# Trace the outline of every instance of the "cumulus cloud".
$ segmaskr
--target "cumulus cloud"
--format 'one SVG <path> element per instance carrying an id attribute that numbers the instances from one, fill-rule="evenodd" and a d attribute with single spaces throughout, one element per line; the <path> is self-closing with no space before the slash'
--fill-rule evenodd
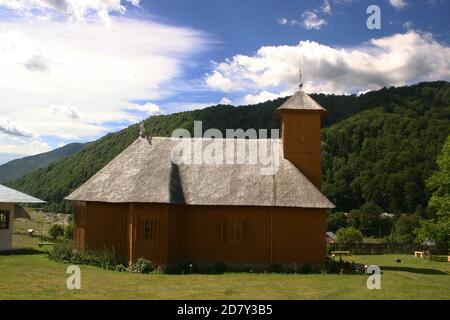
<path id="1" fill-rule="evenodd" d="M 406 0 L 389 0 L 390 3 L 394 8 L 399 9 L 404 8 L 407 4 Z"/>
<path id="2" fill-rule="evenodd" d="M 278 98 L 282 96 L 282 94 L 278 94 L 267 91 L 261 91 L 260 93 L 256 94 L 249 94 L 245 95 L 243 102 L 245 104 L 256 104 L 270 100 L 273 100 Z"/>
<path id="3" fill-rule="evenodd" d="M 429 80 L 450 79 L 450 47 L 435 41 L 430 33 L 409 32 L 376 39 L 352 48 L 338 47 L 333 47 L 312 41 L 302 41 L 296 46 L 271 46 L 261 47 L 254 56 L 238 55 L 221 63 L 216 64 L 212 73 L 206 76 L 206 83 L 210 88 L 226 92 L 233 92 L 253 91 L 252 94 L 261 94 L 266 91 L 278 94 L 296 87 L 298 80 L 298 62 L 301 55 L 303 62 L 304 90 L 310 92 L 343 93 L 350 93 L 393 85 L 402 85 L 412 82 Z M 246 100 L 256 99 L 251 94 Z"/>
<path id="4" fill-rule="evenodd" d="M 161 108 L 161 107 L 156 104 L 152 103 L 148 102 L 150 103 L 140 104 L 134 104 L 126 108 L 129 110 L 133 110 L 136 111 L 143 112 L 151 116 L 154 115 L 160 115 L 164 114 L 164 112 Z"/>
<path id="5" fill-rule="evenodd" d="M 14 122 L 10 121 L 9 119 L 2 117 L 0 119 L 0 133 L 2 133 L 8 135 L 22 137 L 33 137 L 36 135 L 23 126 Z"/>
<path id="6" fill-rule="evenodd" d="M 234 90 L 236 86 L 233 83 L 227 76 L 227 75 L 222 72 L 219 71 L 221 70 L 214 70 L 212 74 L 207 77 L 206 82 L 209 87 L 214 88 L 221 88 L 219 89 L 225 92 L 226 92 Z"/>

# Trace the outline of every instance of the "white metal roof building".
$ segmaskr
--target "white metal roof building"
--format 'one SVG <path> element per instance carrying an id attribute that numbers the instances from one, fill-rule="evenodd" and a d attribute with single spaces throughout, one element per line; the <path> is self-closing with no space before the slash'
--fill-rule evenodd
<path id="1" fill-rule="evenodd" d="M 7 187 L 0 185 L 0 251 L 9 250 L 12 248 L 13 221 L 14 217 L 25 217 L 24 214 L 25 211 L 19 206 L 16 204 L 23 203 L 46 203 L 44 201 Z"/>

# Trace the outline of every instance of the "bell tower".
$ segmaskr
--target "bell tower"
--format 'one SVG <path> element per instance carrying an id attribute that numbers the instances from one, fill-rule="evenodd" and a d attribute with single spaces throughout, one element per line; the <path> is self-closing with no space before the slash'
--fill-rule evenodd
<path id="1" fill-rule="evenodd" d="M 276 116 L 281 123 L 282 137 L 282 142 L 284 158 L 290 161 L 320 190 L 321 182 L 321 164 L 320 160 L 321 142 L 320 136 L 321 116 L 327 111 L 308 95 L 302 91 L 301 86 L 299 91 L 298 91 L 282 105 L 276 111 Z"/>

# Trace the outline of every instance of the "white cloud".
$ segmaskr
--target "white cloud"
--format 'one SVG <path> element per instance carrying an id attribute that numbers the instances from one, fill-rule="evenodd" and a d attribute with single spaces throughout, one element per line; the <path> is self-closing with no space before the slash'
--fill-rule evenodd
<path id="1" fill-rule="evenodd" d="M 227 97 L 223 97 L 220 101 L 212 101 L 214 100 L 203 102 L 182 102 L 184 101 L 176 102 L 171 102 L 164 105 L 164 109 L 168 111 L 168 113 L 173 113 L 185 111 L 189 111 L 198 110 L 213 106 L 220 105 L 232 105 L 233 101 Z M 239 101 L 240 104 L 243 101 Z"/>
<path id="2" fill-rule="evenodd" d="M 242 101 L 243 104 L 256 104 L 271 100 L 274 100 L 278 98 L 289 96 L 295 93 L 297 87 L 292 87 L 291 89 L 277 93 L 275 93 L 264 90 L 256 94 L 249 94 L 245 95 Z"/>
<path id="3" fill-rule="evenodd" d="M 406 30 L 408 30 L 412 29 L 413 25 L 412 21 L 408 21 L 404 23 L 403 26 Z"/>
<path id="4" fill-rule="evenodd" d="M 149 103 L 151 102 L 140 105 L 142 104 L 134 104 L 130 106 L 127 107 L 128 110 L 133 110 L 137 111 L 144 112 L 149 115 L 160 115 L 164 114 L 164 112 L 161 108 L 161 107 L 153 103 Z"/>
<path id="5" fill-rule="evenodd" d="M 224 97 L 220 100 L 219 104 L 228 105 L 232 105 L 232 100 L 228 99 L 230 98 Z"/>
<path id="6" fill-rule="evenodd" d="M 12 154 L 16 156 L 22 156 L 20 157 L 46 152 L 51 150 L 50 146 L 46 143 L 38 139 L 26 139 L 14 137 L 9 136 L 0 134 L 0 155 L 5 158 L 5 154 Z"/>
<path id="7" fill-rule="evenodd" d="M 389 0 L 390 3 L 394 8 L 399 9 L 404 8 L 407 4 L 406 0 Z"/>
<path id="8" fill-rule="evenodd" d="M 82 117 L 77 109 L 77 108 L 70 104 L 63 104 L 65 105 L 53 106 L 52 106 L 51 110 L 52 114 L 62 114 L 70 118 L 75 119 L 79 119 Z"/>
<path id="9" fill-rule="evenodd" d="M 214 70 L 212 74 L 208 76 L 206 81 L 208 86 L 212 88 L 219 88 L 223 91 L 227 92 L 235 89 L 235 84 L 222 73 L 217 70 Z"/>
<path id="10" fill-rule="evenodd" d="M 324 2 L 322 6 L 321 5 L 320 9 L 323 13 L 330 14 L 331 14 L 331 6 L 329 1 L 328 0 L 324 0 Z"/>
<path id="11" fill-rule="evenodd" d="M 266 91 L 263 91 L 257 94 L 247 94 L 244 98 L 244 104 L 256 104 L 270 100 L 273 100 L 280 97 L 280 96 L 281 95 Z"/>
<path id="12" fill-rule="evenodd" d="M 0 133 L 1 133 L 12 136 L 25 137 L 32 137 L 36 135 L 23 126 L 19 124 L 13 122 L 6 118 L 2 117 L 0 117 Z"/>
<path id="13" fill-rule="evenodd" d="M 216 64 L 212 75 L 221 82 L 209 81 L 211 76 L 206 76 L 206 84 L 214 89 L 226 92 L 256 92 L 267 91 L 276 94 L 296 87 L 298 80 L 298 63 L 300 54 L 303 60 L 304 90 L 310 92 L 347 93 L 357 92 L 361 90 L 375 89 L 390 85 L 403 85 L 411 82 L 431 80 L 443 80 L 450 79 L 450 48 L 434 40 L 431 34 L 409 31 L 409 32 L 376 39 L 357 47 L 348 48 L 327 46 L 313 41 L 302 41 L 296 46 L 271 46 L 261 47 L 254 56 L 238 55 L 221 63 Z M 249 94 L 248 99 L 257 99 Z"/>
<path id="14" fill-rule="evenodd" d="M 279 24 L 284 25 L 288 24 L 289 20 L 285 18 L 281 18 L 277 20 Z"/>
<path id="15" fill-rule="evenodd" d="M 289 25 L 291 26 L 298 25 L 308 30 L 320 30 L 323 26 L 327 25 L 327 21 L 317 14 L 322 13 L 331 15 L 331 6 L 329 0 L 324 0 L 323 5 L 314 9 L 304 11 L 302 15 L 300 20 L 294 19 L 281 18 L 277 20 L 280 25 Z"/>
<path id="16" fill-rule="evenodd" d="M 302 22 L 302 26 L 308 30 L 312 30 L 312 29 L 316 30 L 320 30 L 321 28 L 327 24 L 327 23 L 324 19 L 319 17 L 316 12 L 312 10 L 308 10 L 304 12 L 302 16 L 303 20 Z"/>
<path id="17" fill-rule="evenodd" d="M 0 94 L 2 102 L 1 115 L 13 122 L 19 122 L 25 127 L 41 136 L 71 137 L 90 140 L 108 131 L 108 124 L 120 122 L 124 125 L 138 121 L 139 117 L 129 111 L 129 107 L 135 104 L 130 101 L 161 99 L 175 92 L 164 88 L 171 88 L 170 83 L 182 75 L 184 66 L 200 51 L 205 49 L 211 44 L 209 35 L 187 28 L 176 27 L 148 21 L 131 20 L 123 17 L 110 17 L 115 21 L 109 30 L 100 23 L 90 23 L 76 27 L 68 26 L 64 21 L 18 20 L 0 22 Z"/>
<path id="18" fill-rule="evenodd" d="M 41 72 L 49 71 L 49 61 L 47 61 L 46 57 L 43 56 L 38 53 L 34 53 L 28 60 L 24 62 L 24 66 L 30 70 L 31 71 L 43 71 Z"/>
<path id="19" fill-rule="evenodd" d="M 139 7 L 139 0 L 54 0 L 0 0 L 0 5 L 9 9 L 17 11 L 20 15 L 28 16 L 47 17 L 52 14 L 57 14 L 62 15 L 68 18 L 70 22 L 79 23 L 84 23 L 89 19 L 94 18 L 101 21 L 107 25 L 108 27 L 111 26 L 111 20 L 110 13 L 115 13 L 124 14 L 126 10 L 125 3 L 128 3 L 137 7 Z"/>

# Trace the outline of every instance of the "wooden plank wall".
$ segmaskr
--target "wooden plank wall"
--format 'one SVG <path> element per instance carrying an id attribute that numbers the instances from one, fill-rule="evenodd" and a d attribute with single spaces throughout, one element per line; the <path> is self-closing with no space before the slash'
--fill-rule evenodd
<path id="1" fill-rule="evenodd" d="M 321 209 L 247 207 L 196 206 L 186 206 L 182 212 L 178 212 L 178 225 L 183 227 L 178 229 L 178 258 L 171 259 L 167 262 L 176 262 L 173 260 L 208 262 L 270 263 L 304 263 L 319 264 L 324 262 L 325 254 L 325 210 Z M 244 221 L 243 243 L 229 244 L 224 239 L 223 223 L 228 219 L 236 219 Z M 274 233 L 271 239 L 271 229 Z"/>
<path id="2" fill-rule="evenodd" d="M 253 263 L 301 263 L 319 264 L 325 261 L 325 209 L 253 207 L 200 206 L 187 206 L 163 204 L 133 204 L 77 203 L 75 207 L 75 243 L 81 248 L 91 248 L 114 247 L 119 253 L 133 261 L 142 256 L 158 264 L 163 264 L 192 261 L 196 262 Z M 227 243 L 224 234 L 224 223 L 229 219 L 235 219 L 244 221 L 243 238 L 242 243 Z M 143 222 L 145 218 L 158 219 L 158 237 L 156 242 L 143 242 Z"/>
<path id="3" fill-rule="evenodd" d="M 134 222 L 136 222 L 133 226 L 133 233 L 135 234 L 133 246 L 133 261 L 140 257 L 143 257 L 148 259 L 154 263 L 163 264 L 167 264 L 169 253 L 169 221 L 168 223 L 169 215 L 169 205 L 165 204 L 140 204 L 134 203 L 133 208 Z M 157 241 L 153 242 L 147 241 L 143 241 L 143 219 L 153 219 L 157 220 Z"/>
<path id="4" fill-rule="evenodd" d="M 309 209 L 287 208 L 281 208 L 274 215 L 274 255 L 273 259 L 275 262 L 280 261 L 287 263 L 298 263 L 307 262 L 311 264 L 320 264 L 324 262 L 326 249 L 325 237 L 326 229 L 326 215 L 324 209 Z"/>
<path id="5" fill-rule="evenodd" d="M 94 249 L 109 248 L 113 247 L 119 255 L 125 258 L 129 258 L 128 233 L 128 204 L 114 204 L 94 202 L 86 202 L 86 223 L 84 224 L 85 236 L 84 248 Z"/>
<path id="6" fill-rule="evenodd" d="M 75 201 L 74 204 L 74 242 L 76 246 L 77 247 L 81 249 L 85 248 L 85 234 L 86 212 L 86 202 L 79 201 Z"/>
<path id="7" fill-rule="evenodd" d="M 313 184 L 320 189 L 320 181 L 321 171 L 320 154 L 321 148 L 320 127 L 321 113 L 317 112 L 284 112 L 282 122 L 282 133 L 284 157 L 294 163 Z"/>

